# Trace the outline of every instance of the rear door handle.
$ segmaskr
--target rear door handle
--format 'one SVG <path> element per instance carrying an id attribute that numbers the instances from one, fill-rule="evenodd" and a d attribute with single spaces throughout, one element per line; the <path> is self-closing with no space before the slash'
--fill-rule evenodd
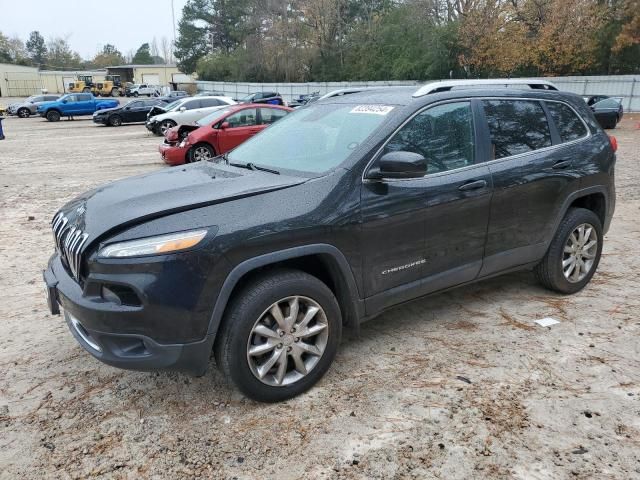
<path id="1" fill-rule="evenodd" d="M 471 181 L 462 185 L 458 188 L 461 191 L 465 191 L 481 189 L 486 187 L 488 183 L 484 180 L 474 180 L 476 181 Z"/>
<path id="2" fill-rule="evenodd" d="M 561 160 L 563 161 L 559 161 L 552 165 L 551 169 L 563 169 L 568 167 L 572 164 L 571 160 Z"/>

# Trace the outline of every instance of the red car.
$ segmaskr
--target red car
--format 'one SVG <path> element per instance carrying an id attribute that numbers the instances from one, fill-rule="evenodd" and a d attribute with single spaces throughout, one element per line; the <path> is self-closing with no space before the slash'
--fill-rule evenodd
<path id="1" fill-rule="evenodd" d="M 294 110 L 287 107 L 263 104 L 240 104 L 231 106 L 222 107 L 218 110 L 197 121 L 195 125 L 182 125 L 167 130 L 164 141 L 159 148 L 163 161 L 170 165 L 179 165 L 192 162 L 205 160 L 225 153 Z"/>

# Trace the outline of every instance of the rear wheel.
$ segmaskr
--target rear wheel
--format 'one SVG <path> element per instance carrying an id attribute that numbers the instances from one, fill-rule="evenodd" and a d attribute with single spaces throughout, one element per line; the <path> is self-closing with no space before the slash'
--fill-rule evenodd
<path id="1" fill-rule="evenodd" d="M 290 270 L 268 272 L 248 283 L 235 297 L 229 307 L 216 341 L 215 351 L 217 364 L 241 391 L 252 399 L 265 402 L 274 402 L 294 397 L 312 387 L 326 373 L 336 354 L 341 335 L 342 322 L 340 310 L 335 297 L 329 288 L 317 278 L 300 271 Z"/>
<path id="2" fill-rule="evenodd" d="M 85 93 L 90 93 L 91 89 L 88 87 L 84 87 L 86 88 L 83 88 L 82 92 Z"/>
<path id="3" fill-rule="evenodd" d="M 116 127 L 122 125 L 122 119 L 120 115 L 114 115 L 110 116 L 108 121 L 109 125 Z"/>
<path id="4" fill-rule="evenodd" d="M 20 108 L 17 112 L 17 116 L 21 118 L 27 118 L 29 117 L 31 113 L 29 109 L 22 107 L 24 108 Z"/>
<path id="5" fill-rule="evenodd" d="M 168 119 L 167 120 L 163 120 L 160 124 L 158 132 L 159 135 L 164 135 L 167 130 L 176 126 L 178 124 L 172 120 Z"/>
<path id="6" fill-rule="evenodd" d="M 46 119 L 51 122 L 55 122 L 59 121 L 61 117 L 60 112 L 59 112 L 55 110 L 51 110 L 46 113 Z"/>
<path id="7" fill-rule="evenodd" d="M 603 243 L 602 225 L 598 216 L 590 210 L 579 208 L 572 208 L 567 212 L 558 229 L 543 260 L 536 266 L 535 273 L 541 283 L 546 287 L 557 292 L 569 294 L 581 290 L 592 278 L 596 270 L 600 259 Z"/>
<path id="8" fill-rule="evenodd" d="M 119 97 L 120 95 L 121 94 L 119 89 L 117 88 L 113 88 L 111 91 L 111 96 L 114 97 Z"/>
<path id="9" fill-rule="evenodd" d="M 134 98 L 135 97 L 138 97 L 139 95 L 139 94 L 137 91 L 133 93 Z"/>
<path id="10" fill-rule="evenodd" d="M 209 145 L 205 143 L 195 145 L 189 152 L 188 158 L 190 162 L 206 161 L 214 157 L 215 153 L 214 149 Z"/>

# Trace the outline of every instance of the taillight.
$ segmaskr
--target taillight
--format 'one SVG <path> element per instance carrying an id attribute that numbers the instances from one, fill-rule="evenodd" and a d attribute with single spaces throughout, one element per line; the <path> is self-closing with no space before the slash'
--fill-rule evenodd
<path id="1" fill-rule="evenodd" d="M 614 152 L 616 152 L 618 148 L 618 144 L 617 140 L 615 136 L 609 135 L 609 137 L 610 143 Z"/>

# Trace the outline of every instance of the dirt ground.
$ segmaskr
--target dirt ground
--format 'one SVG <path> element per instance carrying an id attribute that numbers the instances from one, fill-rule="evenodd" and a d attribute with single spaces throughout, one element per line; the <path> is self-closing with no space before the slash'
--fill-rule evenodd
<path id="1" fill-rule="evenodd" d="M 617 168 L 617 208 L 598 273 L 586 290 L 566 298 L 541 289 L 528 271 L 498 278 L 401 306 L 363 325 L 360 337 L 346 339 L 330 372 L 308 393 L 285 403 L 266 405 L 247 400 L 227 385 L 212 363 L 209 373 L 200 379 L 174 373 L 145 373 L 117 370 L 96 361 L 75 342 L 61 318 L 47 315 L 41 273 L 53 249 L 49 221 L 57 209 L 76 194 L 113 179 L 164 168 L 156 148 L 159 142 L 140 125 L 111 128 L 94 126 L 89 119 L 49 123 L 39 118 L 4 120 L 6 139 L 0 143 L 0 479 L 122 478 L 309 479 L 500 479 L 640 479 L 640 258 L 638 254 L 640 201 L 640 115 L 628 115 L 614 132 L 620 144 Z M 538 327 L 533 320 L 550 316 L 562 322 L 550 328 Z"/>

